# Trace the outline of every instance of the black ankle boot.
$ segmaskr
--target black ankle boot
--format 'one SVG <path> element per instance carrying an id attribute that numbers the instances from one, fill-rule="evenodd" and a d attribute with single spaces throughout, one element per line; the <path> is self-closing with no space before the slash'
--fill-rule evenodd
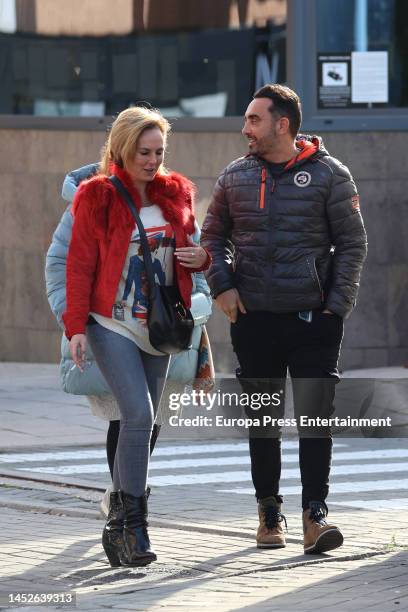
<path id="1" fill-rule="evenodd" d="M 107 557 L 110 563 L 111 567 L 118 567 L 127 563 L 123 539 L 124 517 L 124 511 L 121 497 L 119 492 L 112 492 L 110 495 L 110 502 L 109 511 L 106 524 L 103 531 L 102 538 L 102 544 Z"/>
<path id="2" fill-rule="evenodd" d="M 145 566 L 158 558 L 151 548 L 147 527 L 147 494 L 137 497 L 127 493 L 121 492 L 123 504 L 125 512 L 125 520 L 123 536 L 128 565 Z"/>

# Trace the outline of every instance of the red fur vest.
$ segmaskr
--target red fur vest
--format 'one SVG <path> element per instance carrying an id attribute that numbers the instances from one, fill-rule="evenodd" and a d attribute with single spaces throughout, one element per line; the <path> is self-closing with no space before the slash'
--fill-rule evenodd
<path id="1" fill-rule="evenodd" d="M 74 221 L 67 261 L 67 305 L 63 318 L 67 337 L 71 338 L 75 334 L 84 333 L 89 313 L 93 311 L 108 317 L 112 317 L 112 310 L 135 222 L 131 213 L 126 204 L 118 194 L 115 188 L 105 175 L 98 175 L 80 184 L 72 208 Z M 159 206 L 165 219 L 173 226 L 176 248 L 188 245 L 187 236 L 194 233 L 194 215 L 193 208 L 194 186 L 188 179 L 179 174 L 173 172 L 167 175 L 157 175 L 147 188 L 148 199 Z M 192 279 L 190 274 L 208 268 L 210 261 L 209 256 L 203 267 L 198 269 L 187 269 L 180 265 L 176 257 L 174 257 L 175 278 L 182 298 L 188 308 L 191 304 Z M 116 165 L 112 165 L 112 171 L 123 183 L 130 193 L 137 208 L 141 207 L 140 196 L 127 172 Z"/>

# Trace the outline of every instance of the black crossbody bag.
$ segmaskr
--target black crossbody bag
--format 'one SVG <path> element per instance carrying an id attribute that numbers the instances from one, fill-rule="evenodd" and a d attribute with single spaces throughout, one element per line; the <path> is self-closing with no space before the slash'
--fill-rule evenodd
<path id="1" fill-rule="evenodd" d="M 131 196 L 118 177 L 112 175 L 109 179 L 126 202 L 136 222 L 139 232 L 144 262 L 149 288 L 149 301 L 147 322 L 149 331 L 149 340 L 153 347 L 164 354 L 174 354 L 190 349 L 194 322 L 192 314 L 184 305 L 178 289 L 175 285 L 165 286 L 157 284 L 155 280 L 151 255 L 145 230 Z"/>

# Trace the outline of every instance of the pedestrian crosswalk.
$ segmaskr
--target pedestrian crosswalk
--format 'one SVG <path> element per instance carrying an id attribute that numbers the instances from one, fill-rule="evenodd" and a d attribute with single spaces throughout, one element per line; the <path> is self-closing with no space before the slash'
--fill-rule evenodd
<path id="1" fill-rule="evenodd" d="M 386 508 L 408 508 L 408 443 L 404 440 L 386 440 L 382 445 L 380 440 L 357 440 L 339 441 L 334 441 L 334 457 L 331 474 L 330 494 L 332 503 L 345 506 L 379 510 Z M 253 495 L 248 448 L 248 442 L 219 442 L 176 444 L 158 444 L 150 463 L 149 485 L 160 488 L 199 485 L 211 487 L 212 492 L 233 495 Z M 0 454 L 0 469 L 58 476 L 105 482 L 109 481 L 105 449 L 73 448 L 30 452 Z M 298 496 L 301 492 L 297 441 L 283 441 L 281 493 L 286 497 Z"/>

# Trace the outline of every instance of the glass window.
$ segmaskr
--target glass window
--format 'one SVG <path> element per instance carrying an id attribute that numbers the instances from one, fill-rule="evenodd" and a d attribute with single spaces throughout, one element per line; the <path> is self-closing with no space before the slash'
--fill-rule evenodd
<path id="1" fill-rule="evenodd" d="M 128 106 L 146 99 L 166 115 L 174 117 L 217 117 L 242 115 L 255 88 L 272 81 L 286 82 L 285 48 L 286 36 L 285 24 L 269 24 L 262 28 L 248 27 L 233 29 L 216 29 L 198 32 L 111 37 L 51 37 L 23 34 L 0 34 L 0 73 L 2 85 L 0 96 L 0 113 L 51 116 L 110 116 Z"/>
<path id="2" fill-rule="evenodd" d="M 317 24 L 317 49 L 319 57 L 326 56 L 326 81 L 332 80 L 332 90 L 335 95 L 335 87 L 341 87 L 341 81 L 347 82 L 347 54 L 350 54 L 351 71 L 356 70 L 354 83 L 356 87 L 363 86 L 359 78 L 368 78 L 368 71 L 372 70 L 371 84 L 367 80 L 369 88 L 374 88 L 374 81 L 378 80 L 378 87 L 382 78 L 387 78 L 387 96 L 382 98 L 379 92 L 372 92 L 373 99 L 382 101 L 370 103 L 359 102 L 365 97 L 356 95 L 354 104 L 351 91 L 351 106 L 361 107 L 366 106 L 395 108 L 408 107 L 408 0 L 317 0 L 316 6 Z M 371 52 L 383 52 L 372 56 Z M 331 71 L 330 60 L 333 65 Z M 353 56 L 353 52 L 358 52 Z"/>

